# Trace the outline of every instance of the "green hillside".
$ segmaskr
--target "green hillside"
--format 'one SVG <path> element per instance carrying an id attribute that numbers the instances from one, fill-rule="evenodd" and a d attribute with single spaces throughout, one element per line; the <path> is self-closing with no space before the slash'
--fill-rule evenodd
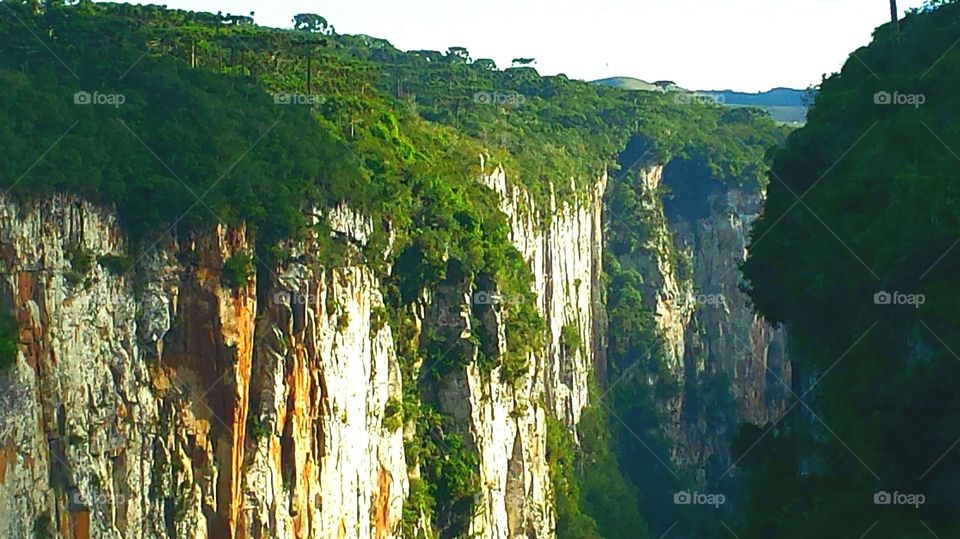
<path id="1" fill-rule="evenodd" d="M 779 425 L 743 431 L 734 450 L 750 477 L 752 497 L 741 538 L 833 536 L 840 528 L 855 536 L 886 538 L 955 537 L 960 534 L 958 484 L 960 461 L 954 448 L 960 435 L 960 409 L 957 313 L 960 252 L 955 249 L 960 225 L 958 167 L 960 96 L 957 92 L 960 69 L 960 5 L 951 2 L 937 9 L 911 14 L 901 21 L 899 34 L 891 23 L 877 29 L 871 44 L 856 51 L 839 73 L 825 80 L 805 126 L 791 135 L 785 148 L 776 155 L 765 214 L 756 225 L 745 270 L 756 306 L 767 316 L 788 325 L 794 338 L 796 391 L 803 401 Z"/>
<path id="2" fill-rule="evenodd" d="M 799 125 L 805 122 L 810 99 L 807 90 L 801 90 L 786 88 L 775 88 L 765 92 L 752 93 L 738 92 L 730 90 L 703 90 L 696 93 L 716 97 L 718 101 L 728 106 L 739 107 L 755 107 L 769 112 L 775 121 L 788 124 Z"/>
<path id="3" fill-rule="evenodd" d="M 544 323 L 533 304 L 530 270 L 509 240 L 509 229 L 493 192 L 478 183 L 480 154 L 505 165 L 512 181 L 526 188 L 538 203 L 540 227 L 551 220 L 547 198 L 553 193 L 572 203 L 583 201 L 598 176 L 609 170 L 613 183 L 631 183 L 636 166 L 694 156 L 718 182 L 764 184 L 767 152 L 786 132 L 764 116 L 700 103 L 680 104 L 666 94 L 628 91 L 539 74 L 529 66 L 502 70 L 458 47 L 443 51 L 400 51 L 381 39 L 336 34 L 320 15 L 298 15 L 296 31 L 261 28 L 247 17 L 83 1 L 73 5 L 5 2 L 0 21 L 0 141 L 8 155 L 0 164 L 0 188 L 27 202 L 62 191 L 117 209 L 122 223 L 134 236 L 133 251 L 151 250 L 165 233 L 204 230 L 218 223 L 247 224 L 256 249 L 239 267 L 256 261 L 258 271 L 291 259 L 285 241 L 318 231 L 318 256 L 330 265 L 367 263 L 381 276 L 390 320 L 400 329 L 407 310 L 425 291 L 449 282 L 488 285 L 521 300 L 504 307 L 507 351 L 477 360 L 485 371 L 501 365 L 509 382 L 526 372 L 526 358 L 544 344 Z M 412 342 L 402 333 L 396 343 L 405 375 L 403 416 L 417 431 L 406 447 L 410 465 L 419 464 L 421 475 L 412 482 L 406 526 L 425 513 L 443 538 L 464 535 L 480 487 L 475 454 L 418 388 L 464 364 L 435 333 Z M 596 408 L 587 416 L 591 442 L 575 453 L 563 428 L 550 433 L 562 537 L 634 538 L 645 534 L 636 487 L 619 471 L 627 436 Z M 362 260 L 349 259 L 347 249 L 329 236 L 329 224 L 308 222 L 305 211 L 345 203 L 371 217 L 375 229 Z M 423 373 L 415 367 L 422 358 L 436 358 Z M 629 294 L 631 282 L 617 286 Z"/>

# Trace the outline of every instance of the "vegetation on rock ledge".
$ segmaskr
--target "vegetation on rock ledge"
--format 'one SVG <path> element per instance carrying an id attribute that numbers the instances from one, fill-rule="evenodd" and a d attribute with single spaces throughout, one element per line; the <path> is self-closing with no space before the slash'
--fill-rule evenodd
<path id="1" fill-rule="evenodd" d="M 17 320 L 13 315 L 5 313 L 0 313 L 0 372 L 7 370 L 15 364 L 18 354 L 19 332 L 19 328 Z"/>

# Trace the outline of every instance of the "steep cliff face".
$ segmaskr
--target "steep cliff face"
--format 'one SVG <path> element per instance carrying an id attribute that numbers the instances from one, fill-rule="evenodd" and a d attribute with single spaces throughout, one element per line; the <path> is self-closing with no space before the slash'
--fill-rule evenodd
<path id="1" fill-rule="evenodd" d="M 484 537 L 553 537 L 555 521 L 546 451 L 546 414 L 552 414 L 570 428 L 574 428 L 588 399 L 588 384 L 595 365 L 601 326 L 600 265 L 602 245 L 602 199 L 607 177 L 601 177 L 583 201 L 549 200 L 551 221 L 544 227 L 537 222 L 538 208 L 525 192 L 510 184 L 503 168 L 497 167 L 484 176 L 485 183 L 500 195 L 501 207 L 511 223 L 511 240 L 533 270 L 538 306 L 548 325 L 546 350 L 528 359 L 528 371 L 516 385 L 503 382 L 497 370 L 488 378 L 475 367 L 468 368 L 464 376 L 455 376 L 449 382 L 445 408 L 455 416 L 466 418 L 480 456 L 483 499 L 472 530 Z M 577 328 L 581 345 L 571 349 L 562 342 L 564 326 Z"/>
<path id="2" fill-rule="evenodd" d="M 30 205 L 5 200 L 0 208 L 0 254 L 3 264 L 0 299 L 20 321 L 20 358 L 11 370 L 2 374 L 0 434 L 0 532 L 10 537 L 30 537 L 33 528 L 60 537 L 398 537 L 410 478 L 420 474 L 406 459 L 403 439 L 414 434 L 395 421 L 404 383 L 377 275 L 364 265 L 324 266 L 311 239 L 285 247 L 291 256 L 271 267 L 259 263 L 247 283 L 233 289 L 223 283 L 223 264 L 252 247 L 244 230 L 223 228 L 191 236 L 164 235 L 127 270 L 108 259 L 126 251 L 128 239 L 111 211 L 61 195 Z M 533 271 L 537 305 L 549 328 L 544 351 L 528 358 L 526 372 L 509 383 L 500 369 L 484 372 L 471 337 L 480 323 L 505 348 L 504 327 L 496 309 L 482 321 L 470 316 L 473 303 L 511 301 L 510 297 L 478 297 L 471 288 L 431 289 L 405 317 L 413 327 L 447 326 L 473 361 L 443 377 L 435 392 L 441 412 L 451 416 L 478 457 L 481 487 L 470 531 L 481 537 L 553 537 L 556 518 L 546 457 L 546 426 L 548 413 L 573 430 L 589 400 L 588 383 L 596 368 L 603 368 L 605 316 L 601 298 L 604 175 L 577 200 L 549 199 L 549 221 L 525 191 L 514 186 L 501 166 L 485 171 L 481 180 L 498 195 L 511 227 L 511 240 Z M 766 423 L 783 412 L 790 369 L 784 334 L 754 315 L 739 288 L 738 265 L 763 196 L 759 190 L 704 182 L 693 167 L 672 165 L 646 168 L 638 176 L 643 208 L 653 216 L 644 255 L 620 260 L 644 275 L 644 300 L 654 314 L 665 366 L 681 390 L 660 400 L 674 461 L 706 483 L 729 467 L 727 448 L 737 420 Z M 326 213 L 335 235 L 355 254 L 369 240 L 372 223 L 342 205 Z M 672 201 L 661 196 L 665 186 L 679 195 Z M 730 385 L 713 388 L 721 374 Z"/>
<path id="3" fill-rule="evenodd" d="M 522 190 L 508 184 L 504 168 L 498 167 L 484 177 L 485 183 L 501 196 L 501 208 L 510 221 L 512 232 L 511 239 L 533 270 L 535 281 L 533 286 L 539 301 L 538 307 L 545 316 L 549 329 L 547 356 L 539 360 L 532 374 L 542 381 L 548 404 L 557 418 L 569 426 L 576 426 L 583 408 L 588 402 L 587 385 L 596 363 L 603 357 L 603 314 L 600 277 L 602 273 L 603 229 L 603 197 L 607 183 L 606 175 L 601 176 L 590 191 L 580 200 L 561 201 L 551 195 L 549 202 L 550 221 L 544 226 L 537 222 L 538 207 Z M 576 328 L 582 345 L 572 350 L 565 350 L 562 341 L 563 327 L 569 324 Z"/>
<path id="4" fill-rule="evenodd" d="M 1 300 L 20 323 L 20 354 L 15 366 L 2 374 L 0 432 L 0 536 L 31 537 L 35 532 L 56 537 L 397 537 L 409 486 L 403 428 L 390 420 L 402 398 L 403 382 L 377 276 L 364 265 L 324 267 L 314 254 L 310 241 L 289 248 L 293 255 L 275 267 L 257 264 L 257 274 L 235 289 L 223 284 L 223 264 L 251 248 L 245 230 L 220 227 L 206 234 L 183 237 L 166 234 L 127 271 L 106 259 L 124 252 L 129 241 L 112 211 L 61 195 L 31 205 L 4 200 L 0 206 Z M 529 371 L 513 384 L 471 365 L 445 379 L 440 400 L 445 412 L 457 418 L 480 457 L 481 499 L 471 527 L 481 537 L 552 537 L 555 520 L 545 450 L 546 414 L 555 414 L 573 428 L 587 399 L 587 383 L 594 363 L 599 291 L 602 179 L 587 200 L 574 204 L 552 201 L 550 226 L 538 227 L 523 192 L 511 187 L 499 167 L 483 178 L 498 193 L 513 226 L 513 240 L 534 271 L 538 304 L 551 329 L 545 352 L 529 359 Z M 370 223 L 342 206 L 328 213 L 333 231 L 349 245 L 360 246 L 368 239 Z M 433 291 L 409 322 L 422 328 L 438 310 L 467 313 L 471 297 Z M 573 324 L 584 342 L 573 351 L 561 345 L 561 329 Z M 470 318 L 463 315 L 463 335 L 468 337 Z"/>
<path id="5" fill-rule="evenodd" d="M 249 247 L 243 230 L 220 229 L 199 238 L 161 238 L 155 251 L 145 252 L 134 271 L 116 276 L 92 258 L 123 251 L 125 238 L 112 213 L 66 197 L 55 197 L 30 207 L 5 201 L 2 207 L 3 301 L 17 313 L 21 329 L 21 355 L 14 369 L 4 375 L 2 427 L 4 458 L 0 465 L 0 526 L 5 537 L 29 537 L 33 528 L 60 537 L 147 537 L 388 536 L 399 520 L 406 482 L 401 433 L 381 427 L 386 400 L 401 389 L 389 327 L 373 327 L 370 314 L 381 302 L 376 282 L 368 270 L 358 267 L 327 270 L 298 263 L 277 278 L 258 319 L 254 281 L 236 290 L 225 289 L 219 276 L 224 260 Z"/>
<path id="6" fill-rule="evenodd" d="M 729 185 L 717 181 L 698 163 L 677 159 L 666 166 L 658 165 L 641 169 L 637 176 L 644 208 L 652 217 L 644 256 L 620 260 L 626 266 L 635 268 L 643 275 L 645 300 L 655 315 L 662 359 L 678 387 L 677 393 L 660 398 L 659 404 L 674 462 L 703 484 L 721 479 L 730 469 L 729 445 L 740 421 L 761 424 L 776 420 L 785 410 L 791 377 L 785 330 L 773 327 L 755 314 L 746 295 L 741 291 L 739 265 L 745 259 L 750 227 L 758 215 L 764 197 L 761 187 Z"/>
<path id="7" fill-rule="evenodd" d="M 245 479 L 245 526 L 253 536 L 312 537 L 390 537 L 398 526 L 408 486 L 401 429 L 386 422 L 389 402 L 401 399 L 402 383 L 391 330 L 377 314 L 384 308 L 377 280 L 366 267 L 322 268 L 305 255 L 268 278 L 266 307 L 258 320 L 254 356 L 251 421 L 260 431 L 250 444 L 250 460 Z"/>

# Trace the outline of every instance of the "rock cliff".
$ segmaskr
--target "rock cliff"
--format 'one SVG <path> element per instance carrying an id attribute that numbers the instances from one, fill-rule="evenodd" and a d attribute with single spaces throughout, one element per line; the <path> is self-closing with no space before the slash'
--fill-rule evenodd
<path id="1" fill-rule="evenodd" d="M 645 211 L 652 215 L 644 256 L 623 258 L 620 263 L 638 270 L 644 277 L 644 298 L 654 313 L 662 360 L 679 386 L 676 393 L 659 399 L 665 434 L 672 444 L 671 456 L 675 464 L 692 475 L 700 485 L 714 483 L 730 472 L 729 446 L 741 421 L 761 425 L 776 420 L 785 410 L 792 376 L 785 330 L 774 327 L 755 314 L 747 296 L 742 292 L 739 264 L 746 258 L 750 227 L 759 214 L 764 194 L 761 186 L 728 184 L 715 180 L 701 164 L 677 158 L 666 165 L 652 165 L 637 171 L 637 182 Z"/>
<path id="2" fill-rule="evenodd" d="M 72 197 L 55 196 L 31 204 L 4 200 L 0 208 L 0 300 L 19 320 L 20 355 L 0 386 L 0 534 L 25 538 L 41 532 L 54 537 L 399 537 L 411 477 L 419 477 L 418 465 L 407 461 L 403 443 L 416 433 L 392 420 L 403 397 L 404 380 L 377 273 L 347 256 L 342 264 L 324 265 L 309 239 L 285 247 L 291 254 L 281 263 L 256 262 L 256 273 L 236 288 L 225 284 L 223 265 L 252 248 L 245 229 L 220 227 L 205 233 L 161 235 L 154 245 L 119 265 L 131 241 L 112 211 Z M 512 301 L 493 292 L 453 286 L 430 291 L 402 319 L 420 332 L 433 326 L 449 329 L 472 361 L 441 378 L 433 396 L 478 456 L 480 489 L 470 527 L 480 538 L 553 537 L 556 518 L 546 454 L 546 424 L 549 414 L 575 432 L 593 374 L 604 366 L 605 320 L 601 288 L 605 175 L 575 200 L 549 199 L 546 213 L 498 167 L 483 164 L 482 182 L 498 194 L 514 243 L 533 273 L 536 302 L 548 328 L 545 350 L 528 358 L 527 371 L 509 382 L 500 368 L 484 372 L 471 337 L 481 324 L 504 348 L 504 327 L 496 309 L 482 321 L 469 316 L 474 304 Z M 762 198 L 759 190 L 711 186 L 706 194 L 693 169 L 673 165 L 648 167 L 638 174 L 645 210 L 654 214 L 645 256 L 621 261 L 644 274 L 646 303 L 654 315 L 666 365 L 683 390 L 661 402 L 674 462 L 708 482 L 730 466 L 726 450 L 736 421 L 767 422 L 782 412 L 790 371 L 784 334 L 755 316 L 739 288 L 737 266 Z M 355 254 L 368 242 L 372 223 L 341 205 L 325 215 L 335 236 Z M 727 377 L 737 407 L 731 417 L 718 410 L 703 382 L 720 373 Z M 685 197 L 663 203 L 663 186 Z"/>
<path id="3" fill-rule="evenodd" d="M 288 248 L 294 254 L 278 265 L 256 261 L 256 273 L 238 288 L 225 285 L 223 264 L 252 248 L 244 228 L 219 227 L 204 234 L 163 234 L 150 249 L 138 251 L 128 269 L 116 267 L 131 242 L 112 211 L 72 197 L 55 196 L 31 204 L 4 200 L 0 206 L 1 301 L 20 321 L 20 353 L 15 366 L 2 376 L 0 427 L 0 536 L 25 538 L 41 532 L 53 537 L 398 537 L 409 484 L 403 429 L 389 420 L 403 392 L 403 378 L 377 275 L 363 264 L 324 266 L 312 252 L 310 240 Z M 498 370 L 486 375 L 473 363 L 445 378 L 440 392 L 443 411 L 455 417 L 479 456 L 482 490 L 471 528 L 482 537 L 552 537 L 555 518 L 545 452 L 546 414 L 554 414 L 573 429 L 584 405 L 597 350 L 602 200 L 605 179 L 581 202 L 551 201 L 549 226 L 539 226 L 533 202 L 508 182 L 503 168 L 484 173 L 483 181 L 502 196 L 502 208 L 512 223 L 512 240 L 534 272 L 537 303 L 550 329 L 545 351 L 528 361 L 529 369 L 516 383 L 506 383 Z M 465 312 L 475 299 L 468 294 L 431 291 L 408 321 L 419 327 L 433 323 L 429 312 Z M 359 247 L 366 242 L 371 224 L 342 206 L 328 213 L 331 229 L 346 244 Z M 560 343 L 563 327 L 576 326 L 583 345 L 571 350 Z M 468 337 L 470 318 L 463 316 L 462 334 Z"/>

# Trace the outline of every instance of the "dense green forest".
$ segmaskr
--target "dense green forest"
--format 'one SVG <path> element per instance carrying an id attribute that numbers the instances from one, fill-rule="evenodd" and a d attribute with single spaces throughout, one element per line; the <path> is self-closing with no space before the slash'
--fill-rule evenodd
<path id="1" fill-rule="evenodd" d="M 958 169 L 960 88 L 960 4 L 939 2 L 900 21 L 899 31 L 892 23 L 878 28 L 870 45 L 857 50 L 839 73 L 824 80 L 806 127 L 796 131 L 775 158 L 765 215 L 755 227 L 745 271 L 756 306 L 767 316 L 789 326 L 795 346 L 795 391 L 798 402 L 777 425 L 742 430 L 733 453 L 748 472 L 751 501 L 742 537 L 955 537 L 960 534 L 957 441 L 960 436 L 960 395 L 956 390 L 960 336 L 956 323 L 960 250 L 955 249 L 960 226 Z"/>
<path id="2" fill-rule="evenodd" d="M 615 256 L 642 250 L 650 224 L 637 198 L 636 168 L 679 158 L 699 162 L 716 181 L 759 187 L 767 183 L 765 155 L 786 133 L 759 111 L 680 103 L 667 95 L 596 86 L 562 76 L 542 77 L 531 67 L 498 68 L 489 60 L 472 58 L 465 49 L 403 52 L 374 37 L 339 35 L 321 16 L 298 16 L 295 30 L 262 29 L 245 16 L 195 13 L 121 4 L 4 2 L 0 15 L 0 142 L 8 154 L 0 164 L 0 187 L 28 201 L 56 192 L 71 192 L 114 207 L 136 239 L 131 255 L 153 248 L 169 227 L 195 231 L 218 223 L 247 224 L 256 240 L 256 252 L 228 262 L 223 281 L 230 286 L 242 284 L 252 273 L 286 261 L 282 240 L 301 238 L 309 229 L 304 211 L 344 203 L 372 217 L 376 229 L 365 261 L 380 272 L 405 369 L 405 401 L 392 404 L 391 425 L 414 421 L 419 435 L 407 443 L 408 463 L 419 463 L 423 477 L 412 482 L 406 522 L 411 529 L 419 513 L 429 514 L 442 537 L 460 537 L 469 521 L 478 487 L 475 453 L 420 389 L 466 360 L 449 352 L 449 335 L 429 334 L 416 342 L 401 315 L 423 290 L 444 283 L 487 285 L 525 300 L 506 305 L 507 354 L 479 359 L 488 370 L 502 365 L 507 380 L 523 375 L 527 354 L 543 345 L 544 324 L 533 305 L 530 270 L 508 240 L 508 226 L 493 193 L 479 184 L 481 153 L 505 165 L 511 180 L 528 188 L 542 223 L 549 221 L 551 192 L 576 202 L 605 170 L 612 176 L 607 202 L 620 216 L 610 231 Z M 608 399 L 622 421 L 614 421 L 599 404 L 587 410 L 580 426 L 582 448 L 559 423 L 551 423 L 549 445 L 561 537 L 635 538 L 648 535 L 642 513 L 659 510 L 659 497 L 685 483 L 655 462 L 633 437 L 639 432 L 661 456 L 666 454 L 648 386 L 625 383 Z M 657 351 L 648 307 L 640 301 L 641 276 L 610 259 L 607 268 L 610 333 L 616 335 L 609 356 L 611 377 Z M 331 239 L 322 245 L 330 265 L 346 263 L 345 250 Z M 419 358 L 433 358 L 431 370 L 412 377 Z M 389 261 L 381 259 L 389 232 L 396 234 Z M 122 274 L 134 269 L 127 264 L 114 264 Z M 598 380 L 595 396 L 608 381 Z"/>
<path id="3" fill-rule="evenodd" d="M 344 203 L 372 218 L 375 230 L 363 259 L 382 279 L 388 312 L 376 313 L 394 327 L 405 378 L 403 401 L 389 403 L 387 429 L 413 423 L 416 434 L 406 445 L 407 463 L 420 466 L 404 511 L 407 536 L 423 513 L 443 538 L 464 536 L 479 492 L 478 455 L 430 396 L 437 380 L 470 360 L 449 350 L 459 337 L 433 331 L 419 337 L 403 315 L 424 291 L 444 284 L 496 290 L 523 299 L 503 306 L 508 352 L 476 359 L 488 374 L 497 368 L 513 383 L 527 371 L 526 357 L 543 347 L 545 327 L 530 291 L 532 273 L 509 239 L 509 227 L 493 193 L 479 183 L 481 154 L 530 192 L 540 224 L 549 223 L 551 196 L 581 204 L 595 180 L 607 171 L 608 251 L 604 261 L 609 343 L 606 379 L 596 379 L 574 443 L 574 433 L 550 417 L 547 444 L 560 538 L 642 538 L 656 535 L 684 519 L 674 536 L 768 538 L 852 537 L 957 537 L 960 505 L 960 399 L 954 381 L 960 373 L 960 335 L 952 316 L 958 299 L 960 130 L 955 120 L 960 109 L 960 4 L 938 1 L 876 31 L 872 44 L 856 51 L 840 73 L 823 80 L 805 126 L 790 135 L 760 111 L 682 103 L 661 92 L 628 91 L 539 73 L 527 65 L 501 69 L 457 46 L 444 51 L 402 51 L 375 37 L 340 34 L 320 15 L 299 15 L 290 31 L 259 27 L 247 16 L 82 2 L 3 1 L 0 18 L 0 189 L 28 203 L 64 191 L 115 208 L 135 241 L 123 256 L 71 251 L 70 286 L 80 286 L 93 263 L 123 276 L 168 233 L 202 230 L 219 223 L 249 226 L 256 248 L 226 261 L 221 280 L 230 288 L 288 261 L 287 242 L 313 233 L 329 266 L 359 262 L 329 234 L 328 224 L 311 225 L 306 213 Z M 641 256 L 655 226 L 635 175 L 641 166 L 678 160 L 692 165 L 718 183 L 770 191 L 743 268 L 757 311 L 790 329 L 796 398 L 784 418 L 772 425 L 742 428 L 732 450 L 745 496 L 722 527 L 712 512 L 680 511 L 667 496 L 694 483 L 670 463 L 670 442 L 663 436 L 656 399 L 678 392 L 677 382 L 662 374 L 653 385 L 638 375 L 605 389 L 639 362 L 645 373 L 663 373 L 653 315 L 643 297 L 644 275 L 620 261 Z M 0 371 L 9 367 L 16 355 L 17 322 L 4 312 L 0 317 Z M 705 379 L 697 391 L 728 396 L 727 380 Z M 565 328 L 564 347 L 578 348 L 580 336 Z M 391 234 L 394 242 L 386 261 L 382 254 Z M 671 253 L 683 277 L 683 256 Z M 479 331 L 480 350 L 492 349 Z"/>

